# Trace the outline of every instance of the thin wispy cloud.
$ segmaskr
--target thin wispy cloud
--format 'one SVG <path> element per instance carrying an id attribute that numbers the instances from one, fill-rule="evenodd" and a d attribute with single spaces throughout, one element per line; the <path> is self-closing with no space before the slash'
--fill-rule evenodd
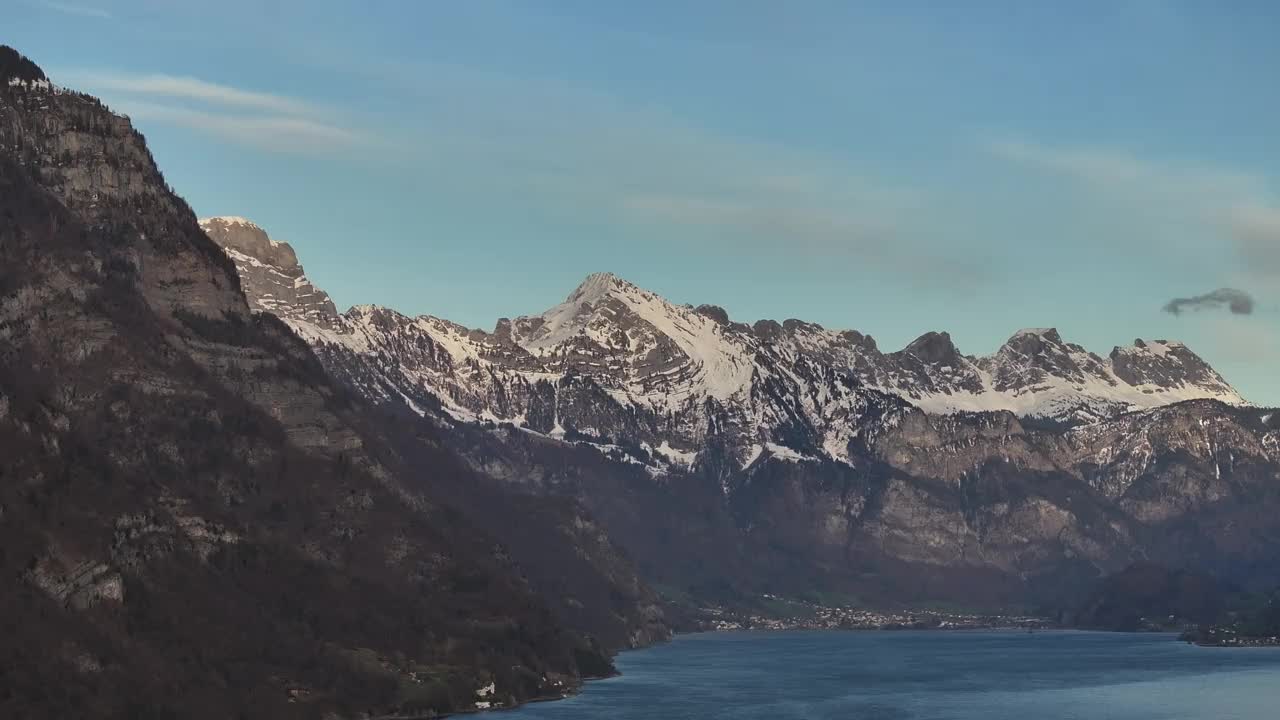
<path id="1" fill-rule="evenodd" d="M 1018 139 L 989 140 L 983 145 L 992 154 L 1003 159 L 1067 176 L 1102 188 L 1136 190 L 1152 195 L 1181 196 L 1198 199 L 1199 203 L 1237 200 L 1242 197 L 1252 197 L 1264 192 L 1264 185 L 1260 179 L 1246 173 L 1174 162 L 1160 162 L 1143 158 L 1122 148 L 1081 146 L 1055 146 Z"/>
<path id="2" fill-rule="evenodd" d="M 125 102 L 115 106 L 135 120 L 156 121 L 200 131 L 231 141 L 252 146 L 265 151 L 304 154 L 321 154 L 347 149 L 360 144 L 364 137 L 353 131 L 304 118 L 274 115 L 225 114 L 142 102 Z"/>
<path id="3" fill-rule="evenodd" d="M 35 0 L 29 4 L 68 15 L 101 19 L 112 19 L 112 14 L 107 10 L 96 6 L 73 3 L 61 2 L 57 0 Z"/>
<path id="4" fill-rule="evenodd" d="M 88 89 L 106 99 L 112 107 L 137 120 L 162 123 L 202 132 L 223 140 L 272 152 L 323 155 L 366 144 L 368 136 L 360 130 L 343 123 L 340 114 L 315 103 L 284 95 L 226 85 L 187 76 L 72 70 L 55 74 L 59 81 Z"/>
<path id="5" fill-rule="evenodd" d="M 419 154 L 407 160 L 426 172 L 446 171 L 450 188 L 467 186 L 480 193 L 510 193 L 552 212 L 608 214 L 610 221 L 674 241 L 691 240 L 729 252 L 779 255 L 795 260 L 826 258 L 860 268 L 878 267 L 939 290 L 970 282 L 977 271 L 978 252 L 963 258 L 937 239 L 941 229 L 929 227 L 928 199 L 916 191 L 877 179 L 815 152 L 707 128 L 657 105 L 638 105 L 612 95 L 547 78 L 520 76 L 441 63 L 383 63 L 366 68 L 366 80 L 415 104 L 413 136 L 403 143 Z M 967 263 L 976 271 L 968 276 L 960 271 Z M 505 205 L 511 201 L 494 197 L 493 205 Z"/>
<path id="6" fill-rule="evenodd" d="M 860 222 L 828 208 L 800 207 L 777 203 L 759 205 L 738 200 L 708 198 L 690 194 L 682 195 L 644 192 L 620 197 L 619 203 L 624 209 L 682 223 L 732 228 L 739 230 L 757 230 L 779 238 L 798 239 L 827 236 L 843 237 L 852 241 L 875 241 L 878 233 L 868 222 Z"/>
<path id="7" fill-rule="evenodd" d="M 1228 212 L 1226 222 L 1250 273 L 1264 276 L 1280 282 L 1280 207 L 1251 204 L 1234 207 Z"/>
<path id="8" fill-rule="evenodd" d="M 921 237 L 912 237 L 905 223 L 874 212 L 846 212 L 838 206 L 807 203 L 802 195 L 764 200 L 769 184 L 760 185 L 761 196 L 745 195 L 733 199 L 655 192 L 636 193 L 618 198 L 619 207 L 634 217 L 692 228 L 707 228 L 721 235 L 734 249 L 775 254 L 794 260 L 812 259 L 872 267 L 900 275 L 904 284 L 915 288 L 928 287 L 955 290 L 969 289 L 990 279 L 981 256 L 965 258 L 925 245 Z"/>
<path id="9" fill-rule="evenodd" d="M 72 72 L 66 75 L 67 83 L 107 92 L 120 92 L 143 96 L 196 101 L 223 106 L 228 106 L 288 114 L 306 114 L 316 112 L 315 108 L 303 101 L 281 95 L 242 89 L 189 77 L 160 74 L 137 74 L 89 71 L 85 72 Z"/>
<path id="10" fill-rule="evenodd" d="M 1199 245 L 1213 255 L 1224 257 L 1236 268 L 1235 275 L 1273 285 L 1280 280 L 1280 202 L 1265 179 L 1253 174 L 1204 165 L 1144 159 L 1123 149 L 1087 147 L 1054 146 L 1021 140 L 1002 140 L 984 143 L 985 148 L 994 156 L 1045 172 L 1069 178 L 1100 192 L 1100 198 L 1111 204 L 1126 204 L 1136 213 L 1144 213 L 1147 217 L 1171 218 L 1183 226 L 1196 228 Z M 1128 241 L 1148 243 L 1158 252 L 1164 239 L 1136 237 Z"/>
<path id="11" fill-rule="evenodd" d="M 1243 367 L 1258 366 L 1269 369 L 1267 377 L 1271 377 L 1270 371 L 1280 365 L 1280 331 L 1273 326 L 1255 322 L 1246 317 L 1227 315 L 1208 327 L 1209 335 L 1215 352 L 1223 358 L 1224 363 L 1237 364 Z"/>

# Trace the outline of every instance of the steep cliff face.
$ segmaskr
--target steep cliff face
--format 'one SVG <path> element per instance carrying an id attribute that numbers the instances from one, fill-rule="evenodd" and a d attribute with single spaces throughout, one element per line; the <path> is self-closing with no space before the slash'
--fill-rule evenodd
<path id="1" fill-rule="evenodd" d="M 201 233 L 185 203 L 169 191 L 143 140 L 126 119 L 108 111 L 94 98 L 55 86 L 42 77 L 34 80 L 13 76 L 3 79 L 6 106 L 2 121 L 3 145 L 6 155 L 28 172 L 36 183 L 52 192 L 66 208 L 88 227 L 128 238 L 109 254 L 115 272 L 135 272 L 137 285 L 153 310 L 168 316 L 179 310 L 216 318 L 226 313 L 244 317 L 247 313 L 234 265 Z"/>
<path id="2" fill-rule="evenodd" d="M 1280 460 L 1262 411 L 1227 407 L 1212 401 L 1195 401 L 1130 415 L 1065 431 L 1027 428 L 1010 416 L 952 423 L 917 415 L 904 418 L 897 433 L 882 436 L 874 445 L 875 454 L 914 476 L 959 489 L 976 513 L 967 523 L 976 533 L 1008 532 L 1006 521 L 1014 512 L 1034 513 L 1038 520 L 1014 533 L 1023 543 L 1044 545 L 1038 553 L 1056 545 L 1063 559 L 1081 558 L 1111 572 L 1129 560 L 1144 558 L 1179 566 L 1187 562 L 1248 582 L 1254 572 L 1270 578 L 1276 570 L 1269 559 L 1278 537 L 1269 509 L 1280 499 Z M 1249 526 L 1231 528 L 1233 521 Z"/>
<path id="3" fill-rule="evenodd" d="M 718 306 L 678 306 L 607 273 L 591 275 L 560 304 L 541 314 L 499 321 L 491 334 L 429 316 L 410 318 L 385 308 L 358 305 L 325 327 L 280 312 L 335 376 L 366 398 L 411 410 L 442 429 L 476 469 L 536 491 L 579 497 L 655 582 L 712 597 L 770 589 L 828 587 L 887 602 L 938 599 L 999 603 L 1042 599 L 1075 582 L 1125 567 L 1139 557 L 1175 557 L 1210 568 L 1216 564 L 1245 579 L 1274 572 L 1268 557 L 1280 536 L 1255 511 L 1247 532 L 1238 530 L 1248 503 L 1273 503 L 1280 463 L 1268 412 L 1252 408 L 1210 367 L 1179 342 L 1139 340 L 1104 357 L 1065 341 L 1054 328 L 1022 330 L 990 357 L 963 356 L 946 333 L 927 333 L 899 352 L 882 353 L 873 339 L 855 331 L 836 332 L 796 320 L 737 324 Z M 669 543 L 682 534 L 698 542 Z"/>
<path id="4" fill-rule="evenodd" d="M 200 221 L 201 227 L 227 254 L 236 264 L 247 299 L 254 310 L 271 312 L 289 321 L 308 323 L 331 329 L 338 325 L 338 313 L 328 295 L 314 286 L 306 277 L 291 246 L 287 243 L 271 240 L 262 229 L 247 220 L 237 217 L 217 217 Z"/>
<path id="5" fill-rule="evenodd" d="M 147 712 L 195 717 L 314 717 L 329 712 L 445 711 L 506 704 L 571 688 L 581 677 L 610 671 L 605 649 L 664 634 L 661 617 L 645 616 L 645 588 L 635 586 L 595 627 L 616 635 L 598 642 L 565 627 L 571 615 L 538 591 L 557 577 L 547 568 L 526 569 L 474 518 L 480 499 L 454 494 L 469 485 L 469 472 L 443 450 L 412 466 L 378 416 L 328 378 L 308 347 L 272 315 L 250 313 L 235 266 L 199 227 L 187 206 L 167 188 L 138 133 L 92 98 L 52 86 L 33 63 L 0 46 L 0 448 L 0 567 L 6 575 L 3 714 L 15 716 L 138 717 Z M 547 515 L 546 552 L 571 554 L 579 540 L 591 544 L 583 574 L 617 561 L 612 573 L 589 576 L 601 593 L 635 578 L 599 538 L 558 534 L 550 528 L 576 528 L 588 518 Z M 493 506 L 513 513 L 518 500 L 497 494 Z"/>

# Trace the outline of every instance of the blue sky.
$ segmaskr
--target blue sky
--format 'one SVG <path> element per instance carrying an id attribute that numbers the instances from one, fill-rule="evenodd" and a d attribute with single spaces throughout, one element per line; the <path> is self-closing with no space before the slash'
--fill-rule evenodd
<path id="1" fill-rule="evenodd" d="M 5 37 L 62 84 L 93 92 L 135 120 L 172 184 L 200 214 L 246 215 L 296 247 L 310 275 L 341 306 L 371 302 L 491 329 L 496 317 L 536 312 L 560 300 L 589 272 L 608 269 L 679 302 L 721 304 L 738 320 L 796 317 L 873 334 L 884 349 L 897 349 L 926 330 L 948 329 L 965 353 L 988 354 L 1020 327 L 1057 326 L 1065 337 L 1103 354 L 1138 337 L 1183 339 L 1257 403 L 1280 404 L 1280 85 L 1280 6 L 1269 2 L 792 2 L 343 2 L 330 0 L 9 0 Z M 1171 298 L 1196 296 L 1224 286 L 1244 290 L 1258 301 L 1249 316 L 1211 309 L 1174 315 L 1160 310 Z"/>

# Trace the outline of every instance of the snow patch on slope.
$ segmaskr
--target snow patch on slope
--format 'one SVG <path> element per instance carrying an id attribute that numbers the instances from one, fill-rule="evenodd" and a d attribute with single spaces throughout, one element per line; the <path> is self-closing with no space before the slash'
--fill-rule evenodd
<path id="1" fill-rule="evenodd" d="M 698 455 L 698 451 L 684 451 L 671 447 L 668 441 L 664 440 L 661 444 L 652 449 L 657 453 L 665 458 L 673 464 L 680 466 L 687 469 L 693 465 Z"/>
<path id="2" fill-rule="evenodd" d="M 686 389 L 685 395 L 702 395 L 724 400 L 743 392 L 749 384 L 753 367 L 750 354 L 744 344 L 727 339 L 723 326 L 687 307 L 674 305 L 654 293 L 644 290 L 609 273 L 597 273 L 590 276 L 562 303 L 537 316 L 518 319 L 517 323 L 536 325 L 537 329 L 528 336 L 515 339 L 518 344 L 535 355 L 543 356 L 581 336 L 605 346 L 612 345 L 617 327 L 609 322 L 615 309 L 607 303 L 616 302 L 633 316 L 657 333 L 657 338 L 666 337 L 696 366 L 696 378 Z M 633 328 L 627 335 L 631 353 L 639 358 L 652 349 L 654 340 Z"/>

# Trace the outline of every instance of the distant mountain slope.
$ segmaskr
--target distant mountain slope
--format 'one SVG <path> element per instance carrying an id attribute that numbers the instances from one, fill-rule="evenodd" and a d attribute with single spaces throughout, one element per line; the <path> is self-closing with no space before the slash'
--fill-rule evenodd
<path id="1" fill-rule="evenodd" d="M 720 307 L 675 305 L 608 273 L 591 275 L 560 304 L 540 314 L 502 321 L 489 333 L 428 316 L 410 318 L 387 308 L 357 305 L 344 314 L 279 303 L 279 295 L 250 301 L 282 318 L 312 346 L 330 373 L 361 395 L 389 407 L 406 408 L 443 433 L 474 468 L 535 492 L 577 497 L 669 596 L 711 600 L 820 589 L 869 602 L 1053 603 L 1054 597 L 1144 557 L 1222 572 L 1243 583 L 1280 578 L 1280 524 L 1268 510 L 1280 502 L 1280 437 L 1272 413 L 1250 407 L 1217 373 L 1179 342 L 1140 340 L 1103 358 L 1065 341 L 1052 329 L 1021 330 L 991 357 L 963 356 L 945 333 L 928 333 L 901 351 L 886 353 L 857 331 L 834 332 L 802 321 L 734 323 Z M 284 268 L 259 257 L 237 264 L 248 285 L 263 273 L 309 288 L 300 267 Z M 228 221 L 204 222 L 214 241 L 231 248 Z"/>
<path id="2" fill-rule="evenodd" d="M 328 377 L 309 348 L 272 315 L 250 313 L 234 263 L 200 229 L 188 206 L 167 188 L 139 133 L 93 98 L 51 85 L 32 62 L 0 46 L 0 448 L 0 568 L 7 589 L 0 594 L 0 715 L 7 717 L 308 717 L 464 710 L 563 693 L 585 677 L 612 671 L 605 650 L 663 637 L 666 628 L 628 565 L 574 506 L 543 507 L 485 488 L 437 439 L 425 438 L 408 458 L 384 419 Z M 540 540 L 510 551 L 496 539 L 522 540 L 491 519 L 518 516 Z M 578 600 L 607 599 L 584 612 Z M 599 634 L 598 643 L 565 623 Z"/>

